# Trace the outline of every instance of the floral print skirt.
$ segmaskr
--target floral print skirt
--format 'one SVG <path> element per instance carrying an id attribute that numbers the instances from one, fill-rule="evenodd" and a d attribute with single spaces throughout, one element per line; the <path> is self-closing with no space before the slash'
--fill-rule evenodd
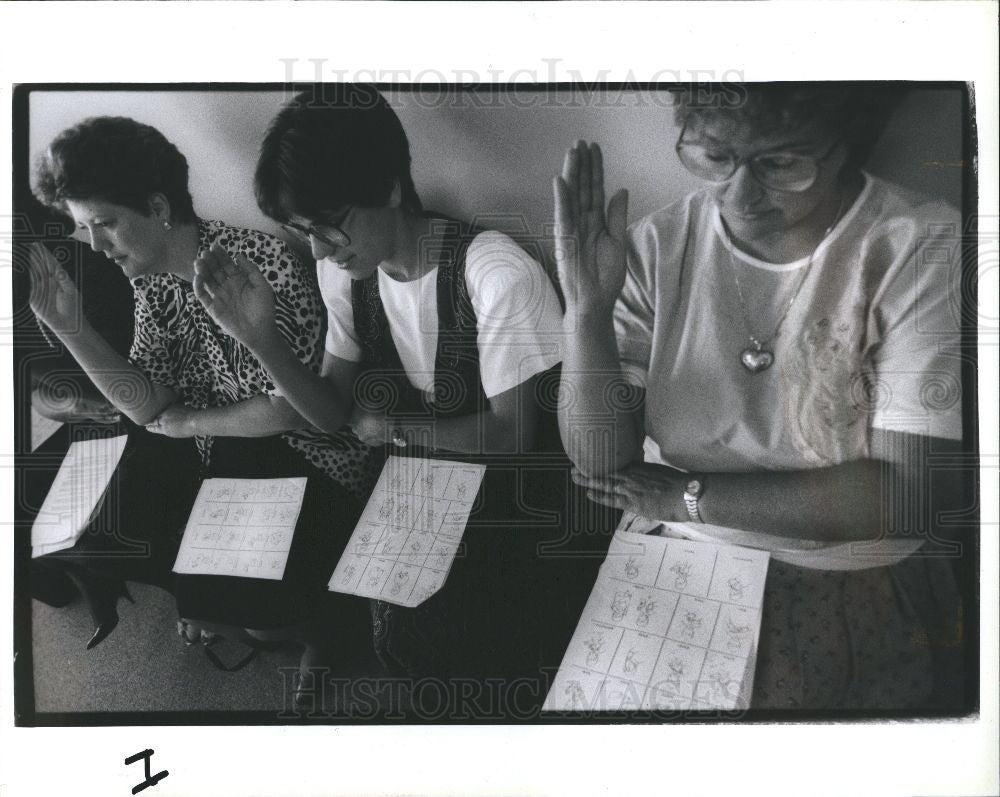
<path id="1" fill-rule="evenodd" d="M 769 568 L 752 702 L 753 709 L 955 710 L 963 705 L 963 629 L 962 606 L 951 559 L 922 555 L 918 553 L 892 566 L 851 571 L 827 571 L 801 568 L 772 560 Z"/>

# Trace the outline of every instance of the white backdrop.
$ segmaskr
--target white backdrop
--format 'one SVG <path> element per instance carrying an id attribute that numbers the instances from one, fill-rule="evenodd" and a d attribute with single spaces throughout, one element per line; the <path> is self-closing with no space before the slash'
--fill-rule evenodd
<path id="1" fill-rule="evenodd" d="M 672 150 L 678 134 L 666 94 L 608 92 L 603 98 L 582 93 L 557 95 L 543 99 L 542 95 L 454 97 L 394 91 L 388 94 L 410 138 L 415 183 L 426 207 L 464 218 L 492 217 L 486 225 L 540 236 L 551 221 L 551 177 L 560 169 L 564 149 L 578 138 L 600 142 L 604 150 L 609 194 L 622 185 L 630 190 L 630 219 L 638 218 L 695 189 L 700 183 L 683 169 Z M 92 115 L 125 115 L 157 127 L 189 160 L 191 189 L 198 214 L 236 225 L 275 231 L 274 225 L 257 210 L 251 183 L 259 147 L 268 123 L 288 96 L 282 89 L 268 92 L 177 91 L 33 92 L 30 103 L 30 149 L 33 160 L 60 131 Z M 883 177 L 960 205 L 961 90 L 919 89 L 910 94 L 898 111 L 870 163 L 871 170 Z"/>

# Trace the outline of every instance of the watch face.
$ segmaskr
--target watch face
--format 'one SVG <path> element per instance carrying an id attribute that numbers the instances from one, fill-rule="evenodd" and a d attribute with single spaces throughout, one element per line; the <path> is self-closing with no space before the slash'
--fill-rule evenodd
<path id="1" fill-rule="evenodd" d="M 686 492 L 695 497 L 699 496 L 702 490 L 702 482 L 698 479 L 692 479 L 687 483 Z"/>

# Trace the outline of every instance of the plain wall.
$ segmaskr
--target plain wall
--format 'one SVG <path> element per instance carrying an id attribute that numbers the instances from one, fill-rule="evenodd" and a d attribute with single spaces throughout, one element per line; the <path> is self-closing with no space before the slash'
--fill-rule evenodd
<path id="1" fill-rule="evenodd" d="M 578 138 L 599 142 L 604 150 L 608 195 L 621 186 L 630 188 L 630 220 L 637 219 L 700 186 L 699 181 L 684 171 L 672 150 L 678 134 L 665 93 L 578 92 L 559 94 L 417 94 L 390 90 L 389 96 L 410 138 L 415 183 L 426 207 L 467 219 L 479 218 L 485 226 L 516 232 L 520 238 L 544 235 L 551 225 L 551 177 L 560 170 L 564 149 Z M 30 152 L 33 160 L 61 130 L 94 115 L 126 115 L 159 128 L 188 158 L 195 209 L 201 216 L 273 232 L 277 229 L 256 207 L 251 182 L 259 146 L 268 123 L 289 96 L 285 91 L 122 91 L 34 91 L 30 96 Z M 897 111 L 868 167 L 874 173 L 961 207 L 962 89 L 914 89 Z"/>

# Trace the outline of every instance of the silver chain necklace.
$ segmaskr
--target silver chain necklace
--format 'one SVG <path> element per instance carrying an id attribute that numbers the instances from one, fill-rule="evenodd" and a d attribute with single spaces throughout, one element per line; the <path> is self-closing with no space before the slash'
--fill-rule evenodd
<path id="1" fill-rule="evenodd" d="M 747 318 L 746 303 L 740 282 L 733 252 L 734 246 L 731 237 L 727 237 L 727 246 L 732 274 L 737 290 L 740 302 L 741 316 L 750 344 L 740 352 L 740 361 L 744 368 L 752 373 L 758 373 L 766 370 L 773 364 L 775 357 L 772 343 L 778 336 L 783 323 L 798 296 L 811 269 L 816 252 L 840 220 L 844 209 L 844 196 L 842 196 L 838 211 L 833 221 L 826 229 L 820 241 L 810 254 L 802 275 L 790 299 L 786 305 L 771 335 L 763 339 L 756 336 L 751 332 Z"/>

